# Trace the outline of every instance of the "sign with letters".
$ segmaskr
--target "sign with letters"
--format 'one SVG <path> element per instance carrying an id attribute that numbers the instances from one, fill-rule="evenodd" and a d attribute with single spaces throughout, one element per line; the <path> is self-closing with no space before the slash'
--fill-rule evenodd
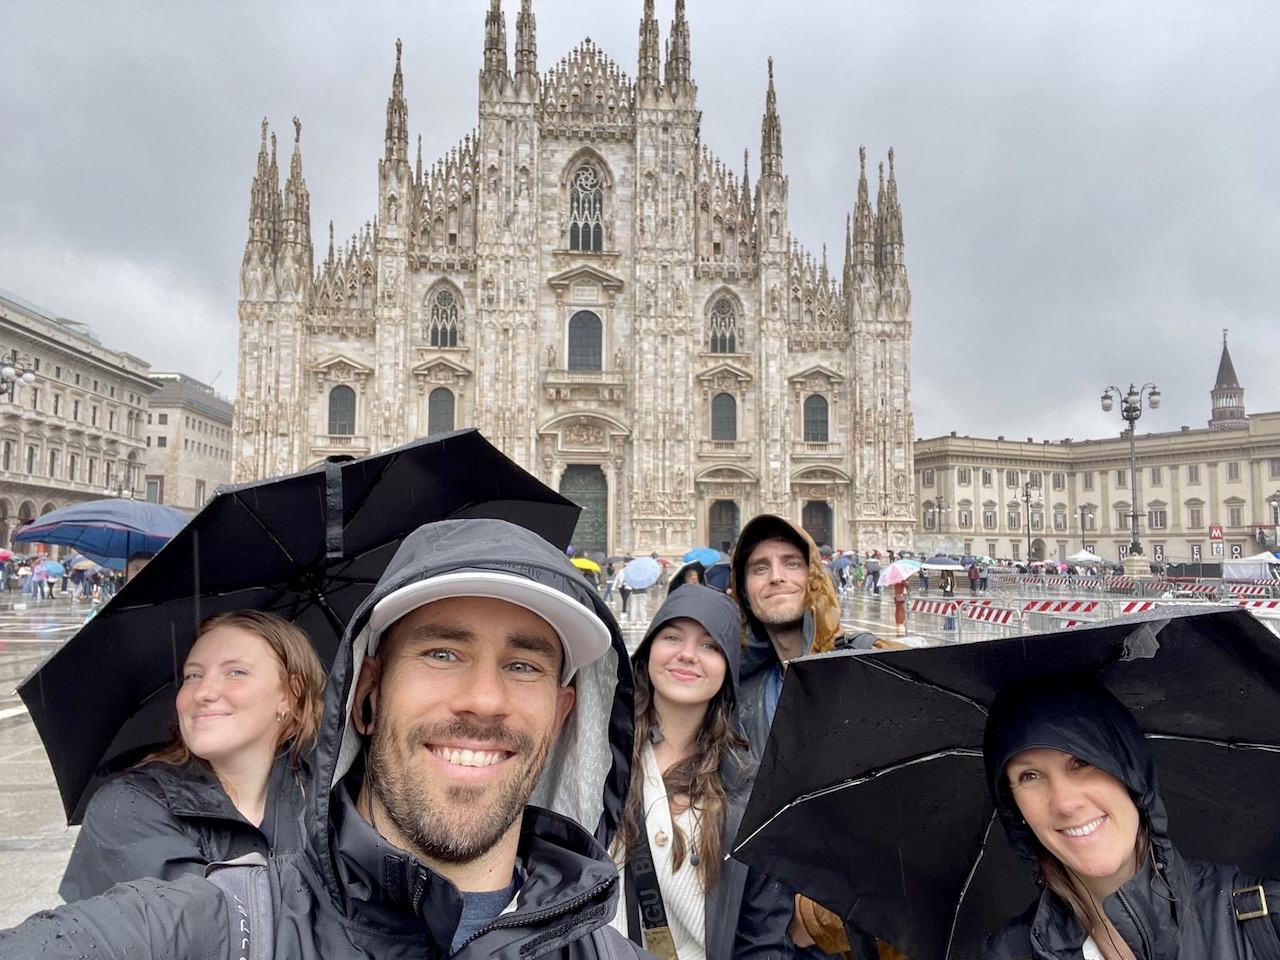
<path id="1" fill-rule="evenodd" d="M 1224 554 L 1224 544 L 1220 541 L 1215 541 L 1211 543 L 1211 552 L 1214 557 L 1222 557 Z"/>
<path id="2" fill-rule="evenodd" d="M 1158 563 L 1162 563 L 1164 560 L 1163 544 L 1155 544 L 1153 547 L 1153 552 L 1154 560 Z"/>
<path id="3" fill-rule="evenodd" d="M 1230 545 L 1230 555 L 1232 559 L 1241 559 L 1243 556 L 1243 549 L 1241 545 L 1242 544 L 1234 543 Z"/>
<path id="4" fill-rule="evenodd" d="M 1192 561 L 1197 563 L 1201 562 L 1201 544 L 1193 544 L 1191 547 L 1191 557 Z"/>
<path id="5" fill-rule="evenodd" d="M 1222 525 L 1212 524 L 1209 527 L 1209 537 L 1211 541 L 1222 541 L 1224 538 Z"/>

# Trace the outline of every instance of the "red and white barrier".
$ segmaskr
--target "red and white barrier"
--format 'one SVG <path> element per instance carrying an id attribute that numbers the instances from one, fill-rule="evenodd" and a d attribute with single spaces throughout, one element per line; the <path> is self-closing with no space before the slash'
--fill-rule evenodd
<path id="1" fill-rule="evenodd" d="M 1012 609 L 989 606 L 976 606 L 966 608 L 962 613 L 967 620 L 1002 625 L 1019 622 L 1019 616 L 1018 611 Z"/>
<path id="2" fill-rule="evenodd" d="M 1143 600 L 1141 601 L 1127 601 L 1121 604 L 1120 613 L 1121 615 L 1133 613 L 1144 612 L 1154 609 L 1160 605 L 1159 601 L 1151 600 Z"/>
<path id="3" fill-rule="evenodd" d="M 1236 601 L 1238 605 L 1252 610 L 1280 610 L 1280 600 L 1251 600 L 1244 599 Z"/>
<path id="4" fill-rule="evenodd" d="M 953 600 L 942 601 L 936 600 L 912 599 L 910 603 L 911 612 L 926 614 L 949 616 L 954 616 L 958 608 L 957 602 Z"/>
<path id="5" fill-rule="evenodd" d="M 1099 601 L 1095 600 L 1030 600 L 1023 603 L 1022 609 L 1023 613 L 1095 613 L 1099 606 Z"/>

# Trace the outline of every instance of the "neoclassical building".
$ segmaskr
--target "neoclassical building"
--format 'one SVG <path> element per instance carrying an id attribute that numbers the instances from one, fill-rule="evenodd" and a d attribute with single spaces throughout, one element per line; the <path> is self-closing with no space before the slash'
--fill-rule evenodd
<path id="1" fill-rule="evenodd" d="M 5 289 L 0 291 L 0 546 L 9 547 L 12 534 L 25 522 L 61 507 L 106 496 L 144 497 L 144 473 L 146 468 L 145 421 L 149 399 L 156 389 L 146 362 L 129 354 L 104 347 L 90 325 L 60 316 Z"/>
<path id="2" fill-rule="evenodd" d="M 384 155 L 377 168 L 378 208 L 360 233 L 335 246 L 315 265 L 297 119 L 288 174 L 281 189 L 274 138 L 264 121 L 240 280 L 240 355 L 235 427 L 236 480 L 247 480 L 303 468 L 329 455 L 372 453 L 442 430 L 474 424 L 513 459 L 586 508 L 575 538 L 579 549 L 682 551 L 695 544 L 729 545 L 744 520 L 762 510 L 785 514 L 836 547 L 865 547 L 908 542 L 915 527 L 910 390 L 910 298 L 892 149 L 880 168 L 873 208 L 864 155 L 833 193 L 851 195 L 843 263 L 833 271 L 790 233 L 782 127 L 770 61 L 758 156 L 736 171 L 703 144 L 684 0 L 678 0 L 664 44 L 651 0 L 643 2 L 635 80 L 588 39 L 543 74 L 538 68 L 533 2 L 522 0 L 509 59 L 506 14 L 495 0 L 485 16 L 477 126 L 431 163 L 413 157 L 399 41 L 387 107 Z"/>
<path id="3" fill-rule="evenodd" d="M 1132 485 L 1128 431 L 1106 439 L 1042 441 L 943 436 L 915 442 L 916 482 L 920 513 L 917 546 L 924 549 L 945 548 L 1001 558 L 1061 560 L 1084 547 L 1114 562 L 1124 558 L 1131 542 Z M 1246 413 L 1244 393 L 1224 337 L 1206 425 L 1135 434 L 1140 541 L 1148 558 L 1175 563 L 1217 563 L 1275 547 L 1280 526 L 1280 412 Z M 1162 409 L 1144 413 L 1137 425 L 1163 428 Z"/>

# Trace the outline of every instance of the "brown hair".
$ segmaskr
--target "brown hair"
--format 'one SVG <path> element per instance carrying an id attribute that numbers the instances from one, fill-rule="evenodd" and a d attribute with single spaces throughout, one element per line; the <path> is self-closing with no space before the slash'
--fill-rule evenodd
<path id="1" fill-rule="evenodd" d="M 214 615 L 201 623 L 196 633 L 197 640 L 218 627 L 231 627 L 245 630 L 264 640 L 280 665 L 287 686 L 293 698 L 293 706 L 281 722 L 275 748 L 290 742 L 295 767 L 314 741 L 321 721 L 325 672 L 309 638 L 303 630 L 278 615 L 262 611 L 247 609 Z M 184 765 L 193 761 L 210 766 L 191 752 L 178 733 L 168 746 L 148 755 L 141 763 L 156 761 L 174 765 Z"/>
<path id="2" fill-rule="evenodd" d="M 707 713 L 700 727 L 690 755 L 662 775 L 668 796 L 685 795 L 695 810 L 699 825 L 696 867 L 704 893 L 713 888 L 718 881 L 722 867 L 722 834 L 726 817 L 726 789 L 721 771 L 723 762 L 733 757 L 745 767 L 750 745 L 736 727 L 729 689 L 733 682 L 727 662 L 724 683 L 707 705 Z M 615 844 L 630 854 L 643 830 L 645 821 L 643 749 L 658 728 L 658 718 L 647 664 L 655 629 L 633 659 L 638 668 L 634 669 L 636 718 L 630 784 Z M 678 871 L 689 851 L 688 841 L 680 827 L 673 823 L 672 867 Z"/>

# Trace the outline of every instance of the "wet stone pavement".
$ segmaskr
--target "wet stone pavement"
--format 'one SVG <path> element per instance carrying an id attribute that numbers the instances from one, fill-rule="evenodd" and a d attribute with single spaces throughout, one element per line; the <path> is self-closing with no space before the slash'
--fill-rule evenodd
<path id="1" fill-rule="evenodd" d="M 62 805 L 44 749 L 26 711 L 13 689 L 25 676 L 75 632 L 84 619 L 85 607 L 63 599 L 25 602 L 0 591 L 0 928 L 13 926 L 35 912 L 62 903 L 56 891 L 79 829 L 66 826 Z M 846 598 L 842 612 L 847 631 L 872 631 L 882 636 L 893 636 L 893 603 L 859 596 Z M 647 625 L 632 620 L 620 623 L 629 650 L 635 651 Z M 656 588 L 648 604 L 652 614 L 660 604 Z"/>
<path id="2" fill-rule="evenodd" d="M 62 805 L 43 746 L 14 689 L 26 675 L 76 631 L 85 616 L 85 607 L 74 608 L 68 600 L 16 602 L 7 593 L 0 593 L 0 928 L 15 925 L 35 911 L 62 903 L 56 890 L 79 829 L 66 826 Z"/>

